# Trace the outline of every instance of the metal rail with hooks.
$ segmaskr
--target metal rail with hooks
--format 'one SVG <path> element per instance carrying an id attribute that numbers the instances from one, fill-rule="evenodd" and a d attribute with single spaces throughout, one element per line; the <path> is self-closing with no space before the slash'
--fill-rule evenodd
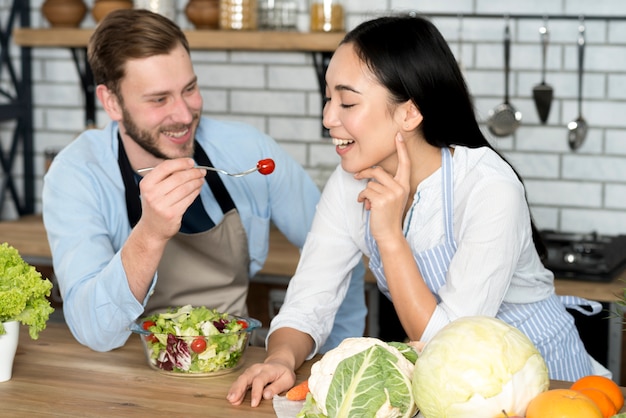
<path id="1" fill-rule="evenodd" d="M 626 15 L 594 15 L 578 14 L 574 15 L 560 14 L 510 14 L 504 13 L 500 14 L 492 13 L 437 13 L 430 13 L 426 12 L 421 15 L 429 17 L 458 18 L 468 18 L 472 19 L 476 18 L 497 19 L 526 20 L 530 19 L 543 20 L 578 20 L 583 19 L 587 21 L 601 20 L 606 21 L 626 21 Z"/>

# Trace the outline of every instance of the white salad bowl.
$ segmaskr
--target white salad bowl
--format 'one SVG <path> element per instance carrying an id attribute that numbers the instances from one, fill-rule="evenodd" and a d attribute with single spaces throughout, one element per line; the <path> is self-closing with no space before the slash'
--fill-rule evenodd
<path id="1" fill-rule="evenodd" d="M 231 315 L 200 307 L 186 306 L 166 313 L 148 316 L 140 319 L 131 325 L 131 331 L 139 334 L 149 366 L 157 371 L 171 375 L 190 377 L 205 377 L 221 375 L 234 371 L 242 364 L 241 360 L 248 344 L 252 331 L 260 327 L 261 322 L 253 318 Z M 215 316 L 208 320 L 195 321 L 199 310 Z"/>

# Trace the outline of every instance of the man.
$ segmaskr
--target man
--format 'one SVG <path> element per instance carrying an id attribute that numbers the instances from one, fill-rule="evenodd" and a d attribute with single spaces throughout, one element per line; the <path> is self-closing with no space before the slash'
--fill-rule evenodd
<path id="1" fill-rule="evenodd" d="M 184 33 L 172 21 L 146 10 L 115 10 L 100 22 L 89 42 L 88 59 L 97 84 L 96 95 L 112 121 L 102 130 L 87 130 L 57 156 L 44 180 L 43 213 L 68 325 L 78 341 L 100 352 L 122 346 L 130 335 L 127 327 L 141 315 L 187 304 L 206 306 L 234 314 L 245 314 L 249 279 L 261 269 L 268 252 L 269 223 L 274 223 L 291 242 L 302 248 L 313 217 L 320 192 L 302 168 L 268 137 L 252 127 L 237 123 L 216 121 L 201 116 L 203 102 Z M 365 313 L 362 268 L 351 279 L 352 287 L 335 321 L 334 334 L 326 343 L 327 350 L 346 337 L 363 335 Z M 237 179 L 197 167 L 214 165 L 232 172 L 244 171 L 266 157 L 275 160 L 276 170 L 268 176 L 255 173 Z M 138 173 L 139 169 L 154 166 L 154 170 Z"/>

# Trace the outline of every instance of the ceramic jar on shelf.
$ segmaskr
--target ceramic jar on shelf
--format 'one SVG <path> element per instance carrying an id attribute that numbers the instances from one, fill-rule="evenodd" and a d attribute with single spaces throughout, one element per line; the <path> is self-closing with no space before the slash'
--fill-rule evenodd
<path id="1" fill-rule="evenodd" d="M 257 30 L 257 0 L 220 0 L 220 7 L 219 28 L 227 30 Z"/>
<path id="2" fill-rule="evenodd" d="M 133 4 L 132 0 L 95 0 L 94 6 L 91 11 L 92 16 L 97 23 L 104 18 L 108 13 L 114 10 L 121 9 L 133 9 Z"/>
<path id="3" fill-rule="evenodd" d="M 82 0 L 45 0 L 42 5 L 41 10 L 42 14 L 52 27 L 65 27 L 69 28 L 78 27 L 83 20 L 87 12 L 87 7 Z"/>
<path id="4" fill-rule="evenodd" d="M 219 26 L 219 14 L 220 0 L 190 0 L 185 8 L 185 13 L 189 21 L 194 25 L 196 29 L 217 29 Z"/>
<path id="5" fill-rule="evenodd" d="M 258 0 L 258 26 L 259 30 L 296 30 L 297 22 L 297 2 L 294 0 Z"/>
<path id="6" fill-rule="evenodd" d="M 344 9 L 341 1 L 337 0 L 310 0 L 310 28 L 311 32 L 341 32 L 345 30 L 344 13 Z"/>
<path id="7" fill-rule="evenodd" d="M 133 7 L 136 9 L 146 9 L 159 14 L 163 15 L 171 20 L 175 21 L 176 15 L 176 0 L 133 0 Z"/>

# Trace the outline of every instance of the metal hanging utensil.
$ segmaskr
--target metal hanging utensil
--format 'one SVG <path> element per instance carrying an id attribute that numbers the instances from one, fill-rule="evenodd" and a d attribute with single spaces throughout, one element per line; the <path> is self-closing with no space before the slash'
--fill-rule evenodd
<path id="1" fill-rule="evenodd" d="M 494 135 L 500 137 L 508 136 L 514 133 L 521 123 L 522 115 L 518 110 L 509 103 L 509 79 L 510 43 L 511 41 L 509 23 L 509 19 L 507 16 L 506 21 L 504 39 L 504 71 L 505 87 L 504 102 L 493 109 L 489 112 L 488 127 L 490 132 Z"/>
<path id="2" fill-rule="evenodd" d="M 539 31 L 541 39 L 542 55 L 541 82 L 533 88 L 533 97 L 540 121 L 545 124 L 549 115 L 553 98 L 553 87 L 546 83 L 546 80 L 547 50 L 549 41 L 549 32 L 547 22 L 547 18 L 545 18 L 543 24 L 540 28 Z"/>
<path id="3" fill-rule="evenodd" d="M 577 100 L 578 108 L 578 115 L 576 119 L 568 123 L 568 143 L 571 150 L 577 150 L 583 143 L 586 137 L 588 129 L 588 125 L 582 114 L 582 90 L 583 82 L 584 60 L 585 36 L 585 27 L 583 17 L 581 17 L 579 26 L 578 49 L 578 96 Z"/>

